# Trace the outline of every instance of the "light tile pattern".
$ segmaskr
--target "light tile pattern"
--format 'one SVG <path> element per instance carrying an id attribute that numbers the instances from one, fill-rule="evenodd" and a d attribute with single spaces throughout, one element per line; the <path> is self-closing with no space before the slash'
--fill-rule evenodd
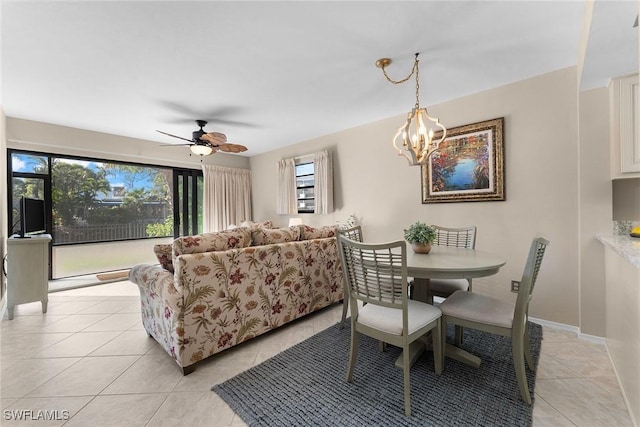
<path id="1" fill-rule="evenodd" d="M 183 376 L 175 363 L 155 341 L 147 336 L 141 325 L 138 289 L 132 282 L 125 281 L 53 293 L 49 297 L 49 313 L 41 314 L 39 302 L 17 306 L 14 320 L 2 319 L 0 332 L 0 406 L 3 426 L 177 426 L 245 426 L 242 420 L 210 389 L 213 384 L 224 381 L 340 321 L 342 306 L 338 304 L 200 362 L 193 374 Z M 533 426 L 633 426 L 604 346 L 580 340 L 573 333 L 545 328 L 537 378 Z M 14 421 L 7 418 L 5 411 L 29 411 L 34 418 L 40 411 L 48 411 L 53 420 Z"/>

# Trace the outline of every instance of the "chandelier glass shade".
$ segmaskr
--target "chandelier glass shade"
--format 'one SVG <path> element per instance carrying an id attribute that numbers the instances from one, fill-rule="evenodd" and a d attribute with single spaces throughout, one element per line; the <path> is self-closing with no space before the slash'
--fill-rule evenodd
<path id="1" fill-rule="evenodd" d="M 447 131 L 444 125 L 439 122 L 439 119 L 430 115 L 425 107 L 420 107 L 419 98 L 419 66 L 418 53 L 416 53 L 413 67 L 410 74 L 404 79 L 397 81 L 390 78 L 386 72 L 385 67 L 391 64 L 391 60 L 387 58 L 380 59 L 376 62 L 376 66 L 382 69 L 385 77 L 394 84 L 399 84 L 405 82 L 415 74 L 416 88 L 416 100 L 414 108 L 408 113 L 406 122 L 398 128 L 392 143 L 398 154 L 404 156 L 408 161 L 411 166 L 427 164 L 430 157 L 435 151 L 439 149 L 440 144 L 445 140 Z"/>

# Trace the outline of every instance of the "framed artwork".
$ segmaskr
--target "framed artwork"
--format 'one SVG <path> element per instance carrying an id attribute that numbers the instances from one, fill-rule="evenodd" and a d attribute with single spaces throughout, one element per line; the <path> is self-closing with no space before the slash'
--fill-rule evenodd
<path id="1" fill-rule="evenodd" d="M 473 201 L 505 201 L 504 174 L 504 142 L 503 138 L 504 122 L 504 117 L 466 125 L 447 130 L 447 137 L 440 145 L 439 150 L 432 154 L 427 164 L 421 166 L 422 196 L 422 203 L 460 202 Z"/>

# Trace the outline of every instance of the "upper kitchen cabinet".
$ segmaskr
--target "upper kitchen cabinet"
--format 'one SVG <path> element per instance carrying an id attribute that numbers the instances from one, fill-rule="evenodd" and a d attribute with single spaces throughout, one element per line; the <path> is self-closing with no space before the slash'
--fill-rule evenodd
<path id="1" fill-rule="evenodd" d="M 612 79 L 609 86 L 611 119 L 610 124 L 610 142 L 611 146 L 610 169 L 612 179 L 640 177 L 640 88 L 638 74 Z"/>

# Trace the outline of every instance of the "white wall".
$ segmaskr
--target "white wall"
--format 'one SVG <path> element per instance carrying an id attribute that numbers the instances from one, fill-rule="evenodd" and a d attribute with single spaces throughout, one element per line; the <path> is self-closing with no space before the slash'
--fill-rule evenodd
<path id="1" fill-rule="evenodd" d="M 608 234 L 612 232 L 612 186 L 608 167 L 609 161 L 609 92 L 607 88 L 600 88 L 579 93 L 579 190 L 580 194 L 579 217 L 579 257 L 580 267 L 579 271 L 580 287 L 580 328 L 582 333 L 598 336 L 605 336 L 605 287 L 604 246 L 594 238 L 595 234 L 603 233 Z"/>
<path id="2" fill-rule="evenodd" d="M 253 178 L 253 196 L 254 218 L 258 220 L 273 218 L 277 224 L 286 225 L 287 218 L 275 214 L 276 163 L 279 159 L 306 154 L 326 147 L 334 152 L 334 182 L 336 213 L 324 216 L 301 215 L 306 223 L 318 225 L 344 221 L 352 212 L 361 218 L 365 240 L 382 241 L 402 239 L 402 229 L 417 220 L 448 226 L 463 226 L 471 224 L 478 226 L 477 248 L 503 256 L 507 262 L 498 275 L 474 281 L 474 290 L 508 300 L 516 298 L 509 290 L 510 279 L 520 279 L 531 238 L 539 234 L 551 240 L 530 309 L 531 316 L 571 325 L 579 325 L 578 235 L 579 229 L 577 79 L 576 68 L 572 67 L 430 107 L 429 112 L 436 116 L 449 128 L 498 117 L 505 117 L 505 174 L 506 202 L 481 202 L 421 204 L 420 168 L 407 166 L 406 160 L 396 155 L 391 146 L 392 135 L 405 118 L 405 113 L 373 123 L 300 143 L 290 147 L 252 157 L 250 161 Z"/>

